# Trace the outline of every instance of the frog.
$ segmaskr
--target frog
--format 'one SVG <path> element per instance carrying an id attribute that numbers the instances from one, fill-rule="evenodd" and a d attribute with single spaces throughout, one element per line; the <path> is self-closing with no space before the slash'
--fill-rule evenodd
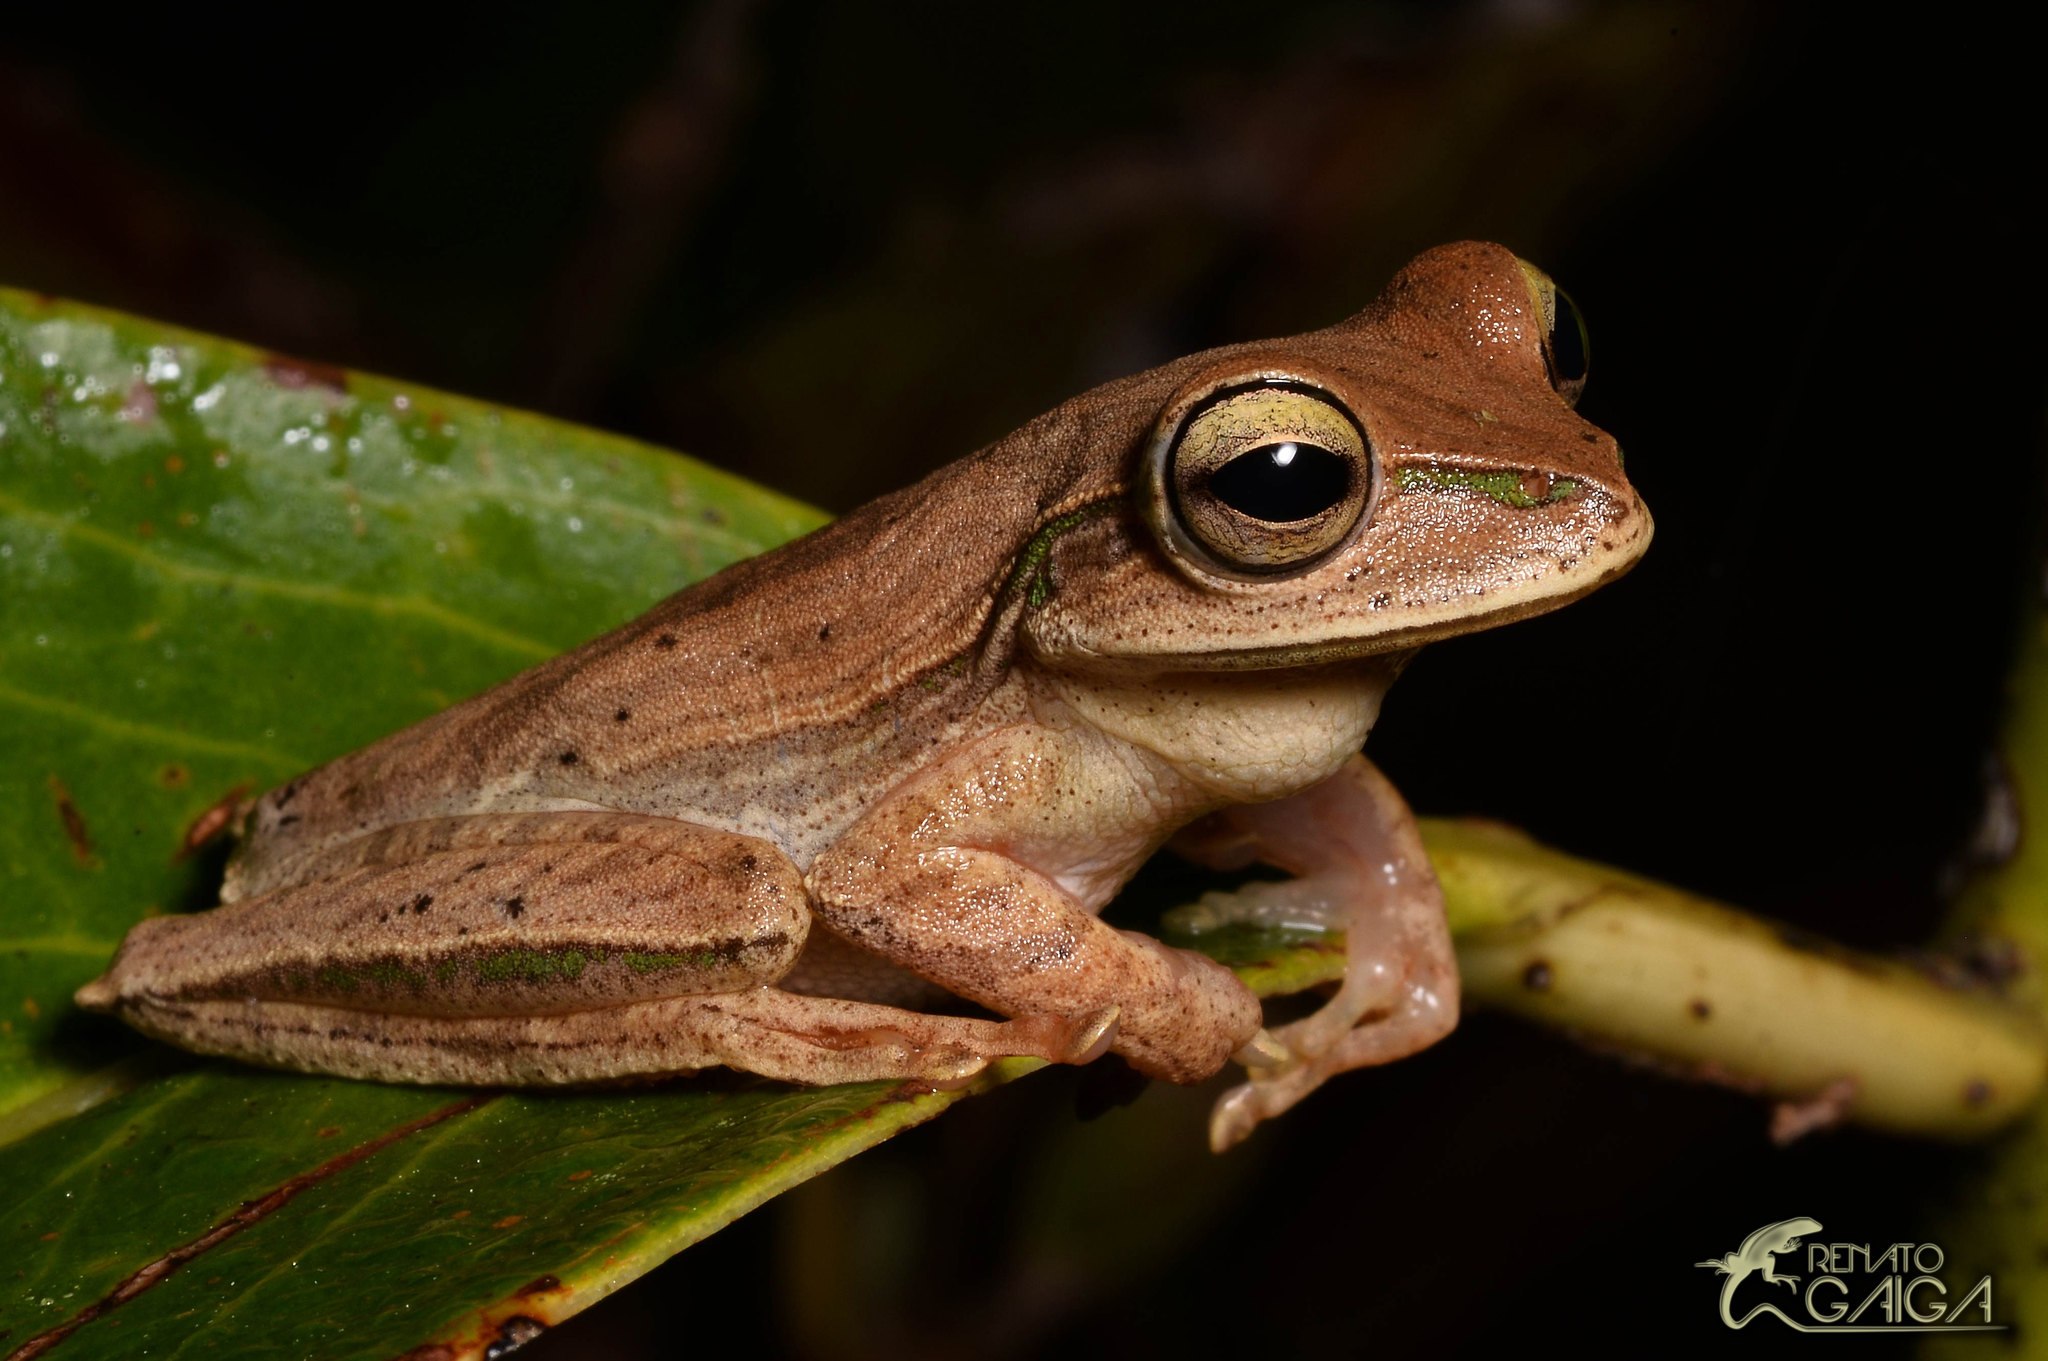
<path id="1" fill-rule="evenodd" d="M 804 1085 L 876 1080 L 956 1088 L 1004 1058 L 1082 1065 L 1111 1052 L 1147 1077 L 1186 1085 L 1243 1066 L 1211 1116 L 1210 1142 L 1225 1149 L 1338 1074 L 1417 1053 L 1456 1026 L 1459 982 L 1441 894 L 1411 811 L 1362 750 L 1389 687 L 1421 645 L 1559 608 L 1625 573 L 1649 544 L 1653 525 L 1612 437 L 1577 414 L 1588 349 L 1579 311 L 1547 275 L 1500 245 L 1462 241 L 1417 255 L 1355 316 L 1287 339 L 1227 344 L 1095 387 L 905 489 L 686 588 L 622 627 L 232 809 L 233 850 L 215 908 L 141 920 L 76 1003 L 183 1048 L 263 1065 L 386 1082 L 540 1086 L 648 1081 L 721 1068 Z M 1164 847 L 1206 866 L 1280 871 L 1202 900 L 1198 924 L 1281 923 L 1343 935 L 1343 981 L 1308 1016 L 1273 1027 L 1238 976 L 1205 955 L 1105 921 L 1101 909 Z"/>

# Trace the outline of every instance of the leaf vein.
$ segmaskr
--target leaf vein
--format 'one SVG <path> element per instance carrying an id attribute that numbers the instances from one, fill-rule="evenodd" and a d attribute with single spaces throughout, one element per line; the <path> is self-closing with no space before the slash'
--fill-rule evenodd
<path id="1" fill-rule="evenodd" d="M 96 729 L 104 735 L 220 756 L 257 761 L 288 774 L 309 768 L 313 762 L 281 750 L 235 740 L 211 737 L 134 719 L 119 717 L 81 705 L 0 684 L 0 702 L 67 720 Z"/>
<path id="2" fill-rule="evenodd" d="M 261 594 L 357 610 L 382 617 L 407 615 L 422 618 L 500 649 L 538 659 L 554 656 L 560 647 L 508 630 L 419 595 L 377 595 L 325 583 L 293 581 L 181 561 L 74 518 L 37 507 L 0 492 L 0 511 L 70 539 L 127 559 L 168 579 L 222 585 Z"/>

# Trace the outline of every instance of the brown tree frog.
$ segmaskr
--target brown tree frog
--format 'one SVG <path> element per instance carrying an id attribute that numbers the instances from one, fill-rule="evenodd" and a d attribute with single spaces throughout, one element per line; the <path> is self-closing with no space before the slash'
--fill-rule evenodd
<path id="1" fill-rule="evenodd" d="M 186 1048 L 278 1066 L 398 1082 L 577 1084 L 728 1067 L 796 1082 L 961 1081 L 1001 1055 L 1080 1063 L 1114 1050 L 1147 1075 L 1192 1083 L 1239 1057 L 1251 1076 L 1219 1104 L 1211 1140 L 1224 1147 L 1337 1072 L 1415 1052 L 1455 1024 L 1458 986 L 1438 889 L 1407 808 L 1359 751 L 1389 684 L 1420 644 L 1552 609 L 1621 574 L 1650 542 L 1651 522 L 1610 437 L 1574 414 L 1586 353 L 1576 310 L 1545 276 L 1499 246 L 1464 242 L 1420 255 L 1361 314 L 1317 332 L 1196 354 L 1077 396 L 996 443 L 818 531 L 684 590 L 622 628 L 249 803 L 217 909 L 143 921 L 77 1001 Z M 1346 931 L 1346 980 L 1319 1012 L 1267 1033 L 1257 1000 L 1219 964 L 1101 921 L 1096 914 L 1149 855 L 1173 838 L 1182 851 L 1216 866 L 1265 861 L 1295 876 L 1207 902 L 1209 918 L 1307 920 Z M 989 1015 L 933 1010 L 950 993 Z"/>

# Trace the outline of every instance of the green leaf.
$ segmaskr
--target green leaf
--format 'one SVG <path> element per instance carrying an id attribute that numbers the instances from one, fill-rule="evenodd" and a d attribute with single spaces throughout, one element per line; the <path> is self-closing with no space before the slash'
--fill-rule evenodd
<path id="1" fill-rule="evenodd" d="M 387 1356 L 436 1338 L 466 1355 L 561 1319 L 775 1193 L 969 1093 L 913 1094 L 881 1085 L 802 1091 L 733 1079 L 600 1095 L 483 1095 L 293 1077 L 180 1060 L 69 1006 L 70 991 L 100 971 L 125 929 L 142 915 L 209 904 L 218 869 L 178 855 L 190 823 L 232 791 L 262 788 L 442 707 L 637 613 L 678 587 L 820 523 L 818 513 L 673 454 L 407 385 L 332 371 L 71 304 L 0 292 L 0 707 L 0 800 L 0 1136 L 0 1338 L 13 1347 L 58 1328 L 60 1355 Z"/>

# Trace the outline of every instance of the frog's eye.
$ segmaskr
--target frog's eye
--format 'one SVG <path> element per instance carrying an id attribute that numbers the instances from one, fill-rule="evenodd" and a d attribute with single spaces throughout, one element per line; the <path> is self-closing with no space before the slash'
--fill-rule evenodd
<path id="1" fill-rule="evenodd" d="M 1373 469 L 1365 438 L 1355 420 L 1329 396 L 1302 385 L 1261 384 L 1220 390 L 1192 408 L 1170 439 L 1161 472 L 1173 528 L 1228 570 L 1262 574 L 1300 567 L 1329 552 L 1347 537 L 1367 503 Z"/>
<path id="2" fill-rule="evenodd" d="M 1581 313 L 1569 296 L 1542 271 L 1525 261 L 1520 261 L 1541 326 L 1543 356 L 1551 385 L 1569 405 L 1575 405 L 1585 386 L 1589 370 L 1589 346 L 1587 330 Z"/>

